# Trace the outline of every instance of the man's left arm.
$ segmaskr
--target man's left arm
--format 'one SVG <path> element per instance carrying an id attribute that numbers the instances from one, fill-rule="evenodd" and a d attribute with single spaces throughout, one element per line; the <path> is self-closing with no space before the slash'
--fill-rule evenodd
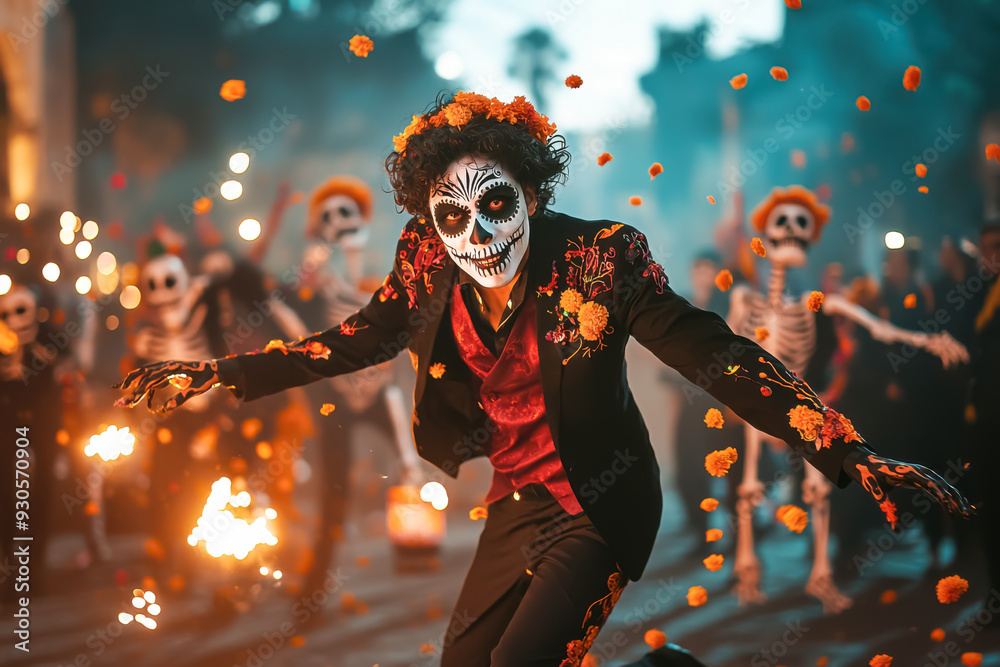
<path id="1" fill-rule="evenodd" d="M 805 382 L 790 372 L 779 360 L 749 339 L 734 333 L 719 315 L 698 309 L 671 289 L 664 271 L 651 257 L 644 235 L 627 225 L 622 231 L 616 253 L 616 280 L 614 302 L 617 318 L 625 324 L 630 334 L 664 363 L 678 370 L 684 377 L 726 405 L 753 427 L 780 439 L 841 488 L 847 486 L 852 478 L 860 483 L 881 503 L 889 489 L 899 486 L 924 489 L 951 510 L 965 515 L 970 510 L 965 500 L 937 474 L 925 468 L 881 458 L 872 452 L 847 418 L 825 405 Z"/>

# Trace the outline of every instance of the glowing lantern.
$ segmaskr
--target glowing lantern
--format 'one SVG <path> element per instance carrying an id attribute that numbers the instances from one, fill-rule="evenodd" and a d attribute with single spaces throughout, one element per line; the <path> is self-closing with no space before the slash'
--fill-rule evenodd
<path id="1" fill-rule="evenodd" d="M 397 571 L 417 571 L 435 569 L 439 562 L 437 555 L 446 531 L 445 514 L 428 503 L 422 500 L 420 491 L 415 486 L 395 486 L 388 489 L 387 508 L 387 521 L 389 538 L 393 545 L 396 556 L 395 563 Z"/>

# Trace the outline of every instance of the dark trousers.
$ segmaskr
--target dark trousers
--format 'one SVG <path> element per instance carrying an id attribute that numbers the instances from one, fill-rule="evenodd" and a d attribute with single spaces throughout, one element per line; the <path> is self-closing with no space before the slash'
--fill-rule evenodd
<path id="1" fill-rule="evenodd" d="M 584 513 L 570 517 L 541 485 L 531 485 L 519 491 L 519 500 L 511 495 L 489 505 L 487 521 L 444 638 L 443 667 L 578 667 L 627 584 L 608 546 Z"/>

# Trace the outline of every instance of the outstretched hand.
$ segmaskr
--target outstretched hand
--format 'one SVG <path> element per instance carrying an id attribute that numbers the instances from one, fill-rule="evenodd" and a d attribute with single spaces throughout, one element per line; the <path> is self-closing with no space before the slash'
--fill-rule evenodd
<path id="1" fill-rule="evenodd" d="M 880 504 L 888 500 L 888 492 L 895 488 L 906 488 L 924 491 L 949 512 L 968 518 L 974 513 L 974 507 L 952 486 L 934 471 L 923 466 L 901 462 L 879 456 L 864 448 L 859 447 L 849 453 L 843 465 L 845 471 L 852 479 L 860 484 Z"/>
<path id="2" fill-rule="evenodd" d="M 122 407 L 134 407 L 147 395 L 147 409 L 160 414 L 165 414 L 175 409 L 194 396 L 204 393 L 221 382 L 218 373 L 218 366 L 216 361 L 190 362 L 167 361 L 147 365 L 132 371 L 118 384 L 113 387 L 122 389 L 125 393 L 114 405 Z M 153 403 L 155 391 L 170 386 L 180 391 L 158 408 L 154 408 Z"/>

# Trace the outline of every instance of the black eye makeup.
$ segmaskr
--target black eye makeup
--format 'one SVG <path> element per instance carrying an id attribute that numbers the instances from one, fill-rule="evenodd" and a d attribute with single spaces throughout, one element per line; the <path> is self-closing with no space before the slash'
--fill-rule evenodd
<path id="1" fill-rule="evenodd" d="M 441 234 L 446 236 L 453 237 L 459 236 L 464 232 L 468 225 L 470 220 L 470 214 L 469 209 L 452 202 L 445 201 L 437 204 L 434 209 L 434 220 Z"/>
<path id="2" fill-rule="evenodd" d="M 518 198 L 515 190 L 511 185 L 500 183 L 486 190 L 479 199 L 477 207 L 478 213 L 487 219 L 496 222 L 505 222 L 512 218 L 518 209 Z"/>

